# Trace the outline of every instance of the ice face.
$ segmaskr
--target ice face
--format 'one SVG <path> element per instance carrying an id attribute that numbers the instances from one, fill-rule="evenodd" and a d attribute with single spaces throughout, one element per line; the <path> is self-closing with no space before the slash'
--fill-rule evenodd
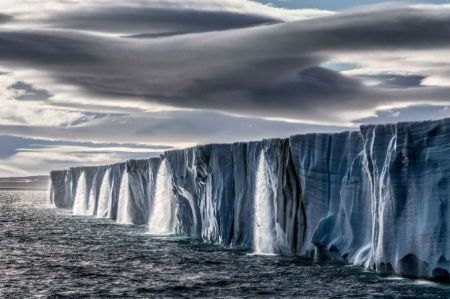
<path id="1" fill-rule="evenodd" d="M 160 159 L 141 160 L 107 166 L 79 168 L 51 172 L 50 200 L 56 207 L 73 209 L 74 213 L 104 215 L 121 222 L 126 217 L 128 223 L 149 224 L 151 230 L 157 227 L 178 234 L 231 248 L 239 248 L 262 253 L 290 254 L 319 259 L 327 259 L 365 266 L 380 272 L 449 281 L 450 262 L 449 222 L 450 216 L 450 119 L 440 121 L 364 126 L 358 131 L 329 134 L 296 135 L 286 139 L 271 139 L 255 142 L 204 145 L 182 150 L 167 151 Z M 127 193 L 126 205 L 121 194 L 126 184 Z M 127 182 L 122 182 L 126 171 Z"/>

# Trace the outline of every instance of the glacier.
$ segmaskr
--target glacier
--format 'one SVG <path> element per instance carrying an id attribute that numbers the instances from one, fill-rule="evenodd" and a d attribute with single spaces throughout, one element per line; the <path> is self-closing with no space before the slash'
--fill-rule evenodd
<path id="1" fill-rule="evenodd" d="M 362 125 L 360 130 L 329 134 L 315 134 L 297 135 L 286 138 L 228 144 L 211 144 L 164 152 L 160 157 L 96 167 L 80 167 L 51 172 L 50 201 L 56 208 L 71 209 L 74 214 L 109 218 L 123 224 L 148 225 L 150 234 L 175 234 L 230 248 L 247 250 L 259 254 L 283 254 L 364 266 L 380 273 L 423 278 L 450 282 L 450 256 L 450 118 L 436 121 L 413 122 L 382 125 Z"/>

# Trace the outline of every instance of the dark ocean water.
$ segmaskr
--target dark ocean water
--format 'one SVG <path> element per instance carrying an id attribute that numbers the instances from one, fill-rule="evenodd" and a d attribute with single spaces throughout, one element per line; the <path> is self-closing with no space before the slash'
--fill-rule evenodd
<path id="1" fill-rule="evenodd" d="M 415 298 L 450 298 L 450 286 L 426 281 L 383 277 L 356 267 L 331 264 L 319 264 L 295 258 L 270 256 L 255 256 L 239 251 L 227 250 L 178 238 L 157 238 L 146 235 L 146 227 L 116 225 L 110 221 L 83 217 L 75 217 L 64 211 L 51 209 L 47 204 L 45 192 L 1 191 L 0 196 L 0 298 L 56 297 L 115 297 L 120 298 L 163 297 L 275 297 L 340 298 Z"/>

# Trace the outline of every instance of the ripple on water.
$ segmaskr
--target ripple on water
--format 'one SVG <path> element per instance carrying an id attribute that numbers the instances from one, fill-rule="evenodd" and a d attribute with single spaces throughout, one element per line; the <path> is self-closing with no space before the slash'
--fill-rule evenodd
<path id="1" fill-rule="evenodd" d="M 308 260 L 290 257 L 249 255 L 245 252 L 223 249 L 182 238 L 150 236 L 144 226 L 117 225 L 108 220 L 72 216 L 68 211 L 51 209 L 46 203 L 45 192 L 14 192 L 0 192 L 0 297 L 14 298 L 58 296 L 79 297 L 170 297 L 177 296 L 200 297 L 304 297 L 316 298 L 335 297 L 355 298 L 388 296 L 395 297 L 450 298 L 450 288 L 446 285 L 419 280 L 382 277 L 360 268 L 328 264 L 318 264 Z"/>

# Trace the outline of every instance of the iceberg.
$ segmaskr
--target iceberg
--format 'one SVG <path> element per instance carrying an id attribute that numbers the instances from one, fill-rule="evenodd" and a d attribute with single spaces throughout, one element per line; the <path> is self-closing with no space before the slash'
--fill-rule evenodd
<path id="1" fill-rule="evenodd" d="M 363 266 L 383 274 L 393 274 L 450 282 L 450 119 L 433 121 L 361 126 L 359 130 L 332 134 L 317 134 L 297 135 L 282 139 L 268 139 L 256 142 L 201 145 L 185 149 L 166 151 L 161 157 L 97 167 L 80 167 L 51 172 L 50 202 L 57 208 L 70 209 L 76 214 L 110 218 L 118 222 L 149 226 L 149 232 L 155 234 L 176 234 L 226 247 L 246 250 L 261 254 L 295 255 L 318 260 L 327 260 Z"/>

